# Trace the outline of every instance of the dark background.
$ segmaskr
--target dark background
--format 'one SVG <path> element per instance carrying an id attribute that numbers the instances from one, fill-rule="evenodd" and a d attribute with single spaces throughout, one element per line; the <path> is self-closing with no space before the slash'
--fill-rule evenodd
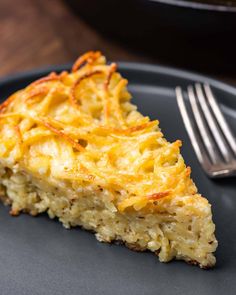
<path id="1" fill-rule="evenodd" d="M 125 43 L 120 43 L 103 36 L 93 28 L 88 25 L 79 17 L 74 14 L 64 1 L 60 0 L 24 0 L 18 1 L 0 0 L 0 77 L 46 65 L 61 64 L 74 61 L 79 55 L 89 50 L 101 50 L 106 56 L 108 60 L 121 61 L 135 61 L 176 66 L 172 61 L 171 55 L 175 54 L 175 50 L 174 46 L 169 58 L 163 60 L 157 50 L 156 55 L 152 55 L 127 47 Z M 224 71 L 207 71 L 198 67 L 182 65 L 179 61 L 178 67 L 199 71 L 209 75 L 223 80 L 232 84 L 236 84 L 236 73 Z M 90 4 L 92 10 L 93 1 L 88 1 Z M 154 36 L 154 42 L 158 36 Z"/>
<path id="2" fill-rule="evenodd" d="M 2 76 L 21 71 L 52 64 L 60 64 L 73 61 L 81 54 L 89 50 L 100 50 L 106 55 L 109 60 L 122 60 L 152 62 L 154 61 L 147 56 L 139 55 L 124 48 L 120 45 L 111 43 L 108 39 L 104 38 L 98 33 L 83 22 L 79 17 L 75 16 L 63 1 L 59 0 L 22 0 L 18 1 L 0 0 L 0 75 Z"/>

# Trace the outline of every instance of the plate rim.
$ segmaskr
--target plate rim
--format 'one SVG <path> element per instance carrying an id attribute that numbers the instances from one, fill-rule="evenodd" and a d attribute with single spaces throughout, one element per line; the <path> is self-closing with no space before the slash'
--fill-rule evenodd
<path id="1" fill-rule="evenodd" d="M 231 94 L 236 96 L 236 84 L 235 86 L 229 83 L 224 82 L 220 80 L 204 74 L 175 67 L 171 67 L 163 65 L 147 63 L 137 62 L 121 61 L 117 61 L 118 67 L 118 71 L 125 71 L 129 70 L 134 71 L 139 71 L 149 73 L 158 74 L 162 74 L 170 76 L 187 80 L 192 80 L 198 82 L 207 82 L 212 86 L 218 88 Z M 53 71 L 59 72 L 65 70 L 70 69 L 73 63 L 64 63 L 62 64 L 48 65 L 28 70 L 15 73 L 0 77 L 0 88 L 5 84 L 16 82 L 17 80 L 21 80 L 29 78 L 34 75 L 38 75 L 42 76 Z"/>

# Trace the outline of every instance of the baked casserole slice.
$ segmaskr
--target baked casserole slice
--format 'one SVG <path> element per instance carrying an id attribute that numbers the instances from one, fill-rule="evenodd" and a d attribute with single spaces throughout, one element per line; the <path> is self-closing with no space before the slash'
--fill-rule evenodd
<path id="1" fill-rule="evenodd" d="M 196 187 L 190 176 L 191 170 L 186 166 L 180 152 L 181 140 L 170 143 L 165 139 L 158 126 L 158 121 L 152 121 L 138 112 L 136 106 L 130 103 L 131 96 L 126 87 L 127 83 L 116 70 L 116 64 L 107 65 L 105 58 L 100 52 L 87 52 L 76 61 L 71 72 L 53 73 L 36 81 L 9 97 L 0 107 L 0 196 L 4 204 L 12 206 L 10 212 L 14 216 L 24 211 L 34 216 L 45 211 L 52 218 L 58 218 L 66 228 L 77 226 L 94 231 L 98 240 L 106 242 L 120 241 L 130 248 L 138 251 L 149 250 L 155 253 L 163 263 L 178 258 L 207 269 L 215 264 L 214 252 L 218 244 L 214 236 L 215 226 L 212 220 L 211 205 L 197 191 Z"/>

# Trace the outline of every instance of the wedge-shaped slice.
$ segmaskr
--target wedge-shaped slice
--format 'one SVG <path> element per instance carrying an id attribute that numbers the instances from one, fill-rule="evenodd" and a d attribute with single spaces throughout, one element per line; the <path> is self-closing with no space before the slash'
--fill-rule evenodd
<path id="1" fill-rule="evenodd" d="M 9 97 L 0 107 L 0 170 L 1 198 L 5 204 L 11 205 L 11 214 L 16 215 L 23 211 L 34 215 L 46 211 L 51 218 L 58 217 L 65 227 L 78 226 L 95 231 L 98 240 L 109 242 L 116 240 L 124 242 L 130 248 L 141 251 L 147 249 L 155 252 L 163 263 L 174 258 L 197 264 L 204 268 L 211 267 L 215 264 L 214 252 L 217 244 L 214 234 L 215 227 L 212 221 L 211 207 L 207 200 L 197 193 L 197 189 L 190 177 L 190 168 L 186 167 L 180 152 L 181 141 L 170 143 L 166 141 L 158 126 L 158 121 L 150 121 L 148 117 L 142 116 L 130 102 L 130 95 L 126 89 L 127 81 L 117 73 L 115 64 L 106 65 L 104 57 L 98 52 L 89 52 L 78 59 L 74 65 L 71 73 L 64 72 L 60 74 L 53 73 L 33 83 Z"/>

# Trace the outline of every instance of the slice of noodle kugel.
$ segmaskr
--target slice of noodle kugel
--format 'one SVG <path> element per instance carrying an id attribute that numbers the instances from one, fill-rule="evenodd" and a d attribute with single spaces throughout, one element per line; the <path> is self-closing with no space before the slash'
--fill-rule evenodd
<path id="1" fill-rule="evenodd" d="M 76 61 L 71 72 L 53 73 L 34 82 L 22 90 L 17 91 L 0 106 L 0 190 L 1 200 L 6 204 L 11 205 L 11 215 L 18 215 L 21 211 L 36 215 L 46 211 L 51 218 L 58 217 L 65 227 L 78 226 L 95 231 L 98 240 L 108 242 L 117 240 L 125 243 L 129 248 L 140 251 L 147 250 L 153 251 L 163 263 L 174 258 L 184 260 L 204 268 L 212 267 L 215 263 L 214 251 L 218 245 L 214 235 L 215 226 L 212 220 L 211 207 L 207 200 L 200 195 L 190 176 L 191 170 L 185 164 L 180 152 L 181 140 L 170 143 L 164 138 L 158 126 L 158 121 L 152 121 L 138 112 L 136 106 L 130 103 L 131 94 L 126 90 L 127 82 L 116 70 L 116 64 L 107 65 L 105 58 L 100 52 L 87 52 Z"/>

